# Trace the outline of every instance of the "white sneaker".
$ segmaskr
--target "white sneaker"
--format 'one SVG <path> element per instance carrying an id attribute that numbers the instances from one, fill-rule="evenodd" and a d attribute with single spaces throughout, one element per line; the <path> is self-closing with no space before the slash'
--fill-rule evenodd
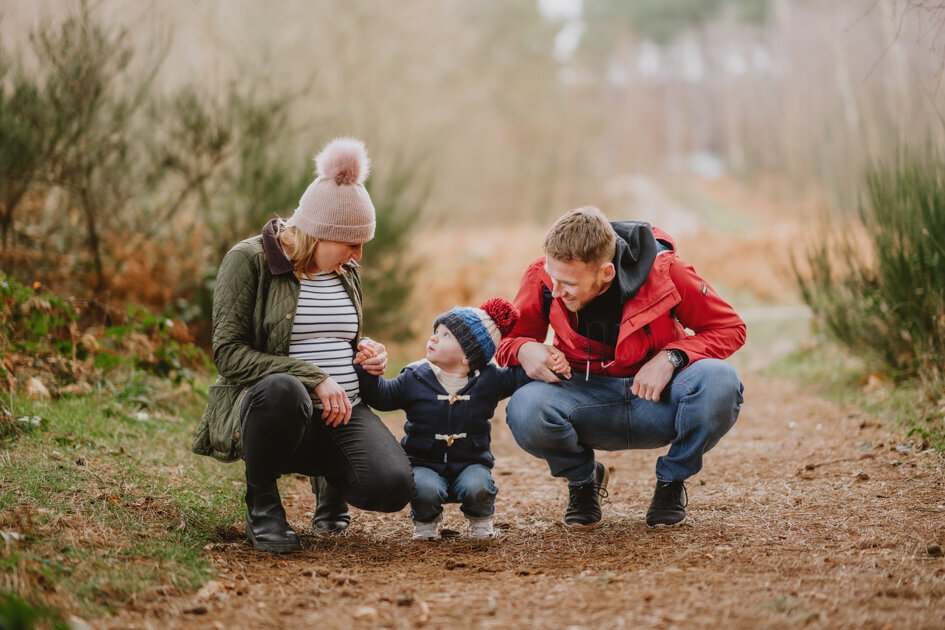
<path id="1" fill-rule="evenodd" d="M 433 540 L 439 538 L 439 524 L 442 519 L 442 515 L 432 522 L 426 523 L 413 520 L 414 530 L 412 538 L 414 540 Z"/>
<path id="2" fill-rule="evenodd" d="M 492 515 L 480 518 L 476 518 L 467 516 L 467 520 L 469 527 L 469 538 L 474 539 L 488 539 L 495 538 L 496 535 L 493 524 L 493 517 Z"/>

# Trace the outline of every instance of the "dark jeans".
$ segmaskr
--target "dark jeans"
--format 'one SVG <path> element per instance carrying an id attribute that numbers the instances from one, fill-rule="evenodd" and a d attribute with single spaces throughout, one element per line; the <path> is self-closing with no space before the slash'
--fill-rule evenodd
<path id="1" fill-rule="evenodd" d="M 321 475 L 343 490 L 347 502 L 360 509 L 384 512 L 398 512 L 408 503 L 414 492 L 413 473 L 402 448 L 376 415 L 364 404 L 355 405 L 349 424 L 336 427 L 326 427 L 318 412 L 314 415 L 310 394 L 297 378 L 283 374 L 268 376 L 252 387 L 244 399 L 241 411 L 243 430 L 243 448 L 247 481 L 255 485 L 269 484 L 283 474 L 296 473 L 315 476 Z"/>

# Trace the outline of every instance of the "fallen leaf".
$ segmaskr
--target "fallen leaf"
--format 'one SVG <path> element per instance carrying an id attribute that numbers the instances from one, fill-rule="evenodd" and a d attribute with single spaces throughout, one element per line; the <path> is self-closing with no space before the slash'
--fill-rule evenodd
<path id="1" fill-rule="evenodd" d="M 376 621 L 378 617 L 378 613 L 375 608 L 368 606 L 362 606 L 355 610 L 353 617 L 358 620 L 371 622 Z"/>
<path id="2" fill-rule="evenodd" d="M 43 383 L 36 377 L 31 377 L 26 381 L 25 388 L 27 395 L 36 400 L 45 399 L 49 399 L 51 396 L 49 391 Z"/>
<path id="3" fill-rule="evenodd" d="M 205 600 L 209 600 L 219 593 L 224 591 L 225 587 L 219 582 L 215 580 L 211 580 L 204 585 L 196 594 L 197 599 Z"/>

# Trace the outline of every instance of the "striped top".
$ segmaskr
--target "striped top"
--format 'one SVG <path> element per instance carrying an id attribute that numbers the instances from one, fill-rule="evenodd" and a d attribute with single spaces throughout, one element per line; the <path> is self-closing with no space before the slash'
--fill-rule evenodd
<path id="1" fill-rule="evenodd" d="M 341 386 L 345 389 L 353 406 L 360 402 L 358 379 L 353 365 L 354 351 L 351 344 L 357 334 L 358 326 L 357 311 L 335 272 L 312 274 L 312 279 L 300 278 L 301 289 L 291 336 L 289 356 L 312 363 L 323 370 Z M 321 405 L 316 398 L 312 403 L 320 409 Z"/>

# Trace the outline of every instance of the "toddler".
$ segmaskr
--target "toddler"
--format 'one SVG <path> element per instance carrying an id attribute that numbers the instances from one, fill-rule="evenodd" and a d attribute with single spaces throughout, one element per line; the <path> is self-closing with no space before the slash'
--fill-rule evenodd
<path id="1" fill-rule="evenodd" d="M 359 370 L 361 396 L 370 406 L 383 411 L 402 409 L 406 412 L 405 436 L 401 442 L 412 465 L 416 489 L 411 508 L 415 540 L 438 539 L 443 503 L 459 502 L 468 522 L 470 539 L 494 538 L 493 513 L 497 489 L 490 474 L 495 460 L 490 450 L 491 418 L 499 401 L 510 396 L 517 388 L 530 380 L 521 368 L 499 368 L 491 361 L 500 340 L 512 330 L 518 318 L 517 307 L 502 298 L 492 298 L 477 308 L 457 306 L 436 318 L 426 349 L 426 359 L 409 364 L 391 381 Z M 558 369 L 566 369 L 566 361 L 561 357 Z M 361 350 L 369 355 L 373 349 Z"/>

